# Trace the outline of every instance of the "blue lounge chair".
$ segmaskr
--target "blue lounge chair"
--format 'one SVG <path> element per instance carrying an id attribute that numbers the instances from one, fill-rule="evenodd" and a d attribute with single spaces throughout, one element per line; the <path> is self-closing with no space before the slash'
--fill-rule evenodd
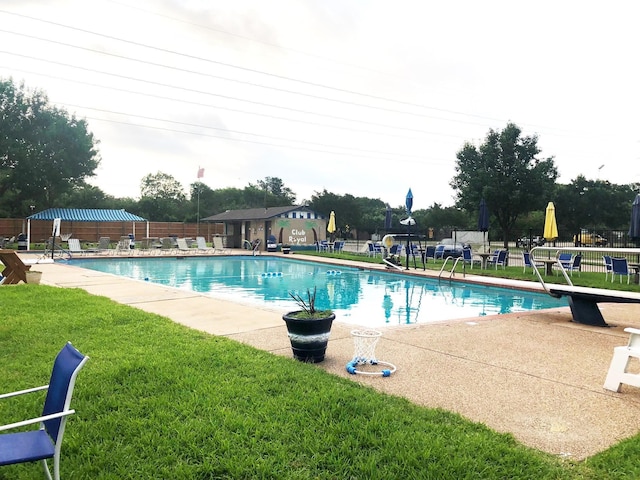
<path id="1" fill-rule="evenodd" d="M 425 263 L 427 262 L 429 258 L 431 258 L 435 260 L 435 255 L 436 247 L 434 246 L 427 246 L 425 250 L 424 259 Z"/>
<path id="2" fill-rule="evenodd" d="M 508 252 L 505 250 L 496 250 L 493 256 L 488 259 L 487 263 L 493 265 L 496 270 L 499 265 L 505 268 L 507 261 L 507 256 Z"/>
<path id="3" fill-rule="evenodd" d="M 523 263 L 524 267 L 523 269 L 523 273 L 526 272 L 526 268 L 531 268 L 533 274 L 533 269 L 534 263 L 536 267 L 543 267 L 545 263 L 541 262 L 531 262 L 531 254 L 528 252 L 523 252 Z"/>
<path id="4" fill-rule="evenodd" d="M 480 266 L 482 262 L 478 259 L 473 259 L 473 254 L 471 249 L 469 248 L 464 248 L 463 251 L 463 260 L 464 264 L 469 264 L 473 269 L 473 265 L 476 261 Z"/>
<path id="5" fill-rule="evenodd" d="M 42 462 L 47 478 L 51 480 L 51 474 L 46 460 L 53 457 L 53 479 L 60 480 L 60 456 L 62 440 L 66 424 L 67 417 L 76 411 L 69 409 L 77 374 L 89 358 L 83 355 L 68 342 L 56 356 L 49 384 L 44 386 L 32 388 L 0 395 L 1 399 L 38 391 L 47 390 L 42 416 L 23 421 L 1 426 L 0 431 L 15 429 L 34 424 L 40 424 L 40 429 L 0 434 L 0 466 L 39 461 Z"/>
<path id="6" fill-rule="evenodd" d="M 620 275 L 620 283 L 622 283 L 622 276 L 625 275 L 627 276 L 627 284 L 629 284 L 630 276 L 630 270 L 628 266 L 627 258 L 612 258 L 612 283 L 614 280 L 616 275 Z"/>
<path id="7" fill-rule="evenodd" d="M 580 269 L 582 256 L 580 255 L 575 255 L 570 263 L 565 269 L 570 272 L 571 276 L 572 276 L 574 271 L 578 271 L 579 276 L 580 275 L 581 267 Z"/>
<path id="8" fill-rule="evenodd" d="M 605 268 L 605 282 L 608 278 L 608 274 L 612 273 L 613 268 L 612 264 L 612 260 L 611 256 L 605 255 L 602 256 Z"/>

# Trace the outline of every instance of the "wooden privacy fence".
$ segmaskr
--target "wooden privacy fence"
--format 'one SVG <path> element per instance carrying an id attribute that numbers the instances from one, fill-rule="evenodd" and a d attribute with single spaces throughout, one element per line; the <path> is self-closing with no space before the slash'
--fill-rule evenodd
<path id="1" fill-rule="evenodd" d="M 201 223 L 163 222 L 148 222 L 148 236 L 147 232 L 147 222 L 93 222 L 61 221 L 60 235 L 69 235 L 84 242 L 97 242 L 100 237 L 109 237 L 113 239 L 118 239 L 122 236 L 134 233 L 137 240 L 146 237 L 166 237 L 170 236 L 183 237 L 190 237 L 203 236 L 208 239 L 213 235 L 220 235 L 224 233 L 224 225 L 219 223 L 199 222 Z M 27 221 L 23 219 L 5 219 L 0 219 L 0 237 L 5 238 L 17 237 L 21 233 L 27 234 Z M 51 221 L 45 220 L 31 220 L 31 243 L 42 243 L 51 237 L 53 225 Z"/>

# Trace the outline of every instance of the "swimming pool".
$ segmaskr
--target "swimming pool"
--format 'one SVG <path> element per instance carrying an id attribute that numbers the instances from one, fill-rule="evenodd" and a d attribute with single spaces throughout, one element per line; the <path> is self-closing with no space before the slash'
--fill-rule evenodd
<path id="1" fill-rule="evenodd" d="M 476 317 L 567 306 L 567 300 L 553 298 L 548 294 L 419 277 L 304 261 L 270 257 L 229 256 L 224 257 L 138 258 L 130 259 L 72 259 L 68 263 L 79 267 L 198 292 L 215 298 L 256 305 L 295 310 L 297 306 L 288 293 L 296 292 L 306 296 L 307 289 L 317 288 L 317 309 L 333 309 L 338 321 L 369 327 L 404 324 L 427 323 L 459 318 Z"/>

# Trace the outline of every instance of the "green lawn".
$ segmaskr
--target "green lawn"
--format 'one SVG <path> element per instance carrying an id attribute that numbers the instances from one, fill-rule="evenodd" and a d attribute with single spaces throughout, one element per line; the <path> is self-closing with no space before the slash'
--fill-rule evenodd
<path id="1" fill-rule="evenodd" d="M 68 339 L 91 358 L 79 375 L 72 407 L 78 412 L 69 422 L 62 452 L 62 477 L 68 479 L 458 479 L 601 479 L 640 478 L 640 437 L 634 437 L 583 463 L 564 460 L 518 444 L 510 435 L 500 434 L 448 412 L 420 407 L 328 373 L 313 365 L 305 364 L 222 338 L 187 329 L 165 318 L 124 306 L 79 290 L 25 284 L 0 288 L 1 319 L 0 326 L 0 393 L 47 383 L 54 356 Z M 0 406 L 1 423 L 8 423 L 39 414 L 43 393 L 34 393 L 26 397 L 2 400 Z M 39 464 L 0 467 L 0 480 L 43 478 Z"/>
<path id="2" fill-rule="evenodd" d="M 575 272 L 570 278 L 573 284 L 579 286 L 610 289 L 635 292 L 640 292 L 640 286 L 632 282 L 628 285 L 625 279 L 621 284 L 617 276 L 615 282 L 611 282 L 611 275 L 606 282 L 604 271 L 583 271 L 579 273 Z M 465 272 L 469 274 L 534 282 L 539 284 L 537 277 L 530 268 L 524 273 L 522 264 L 516 266 L 481 269 L 477 266 L 471 270 L 467 265 Z M 328 257 L 377 264 L 381 263 L 380 257 L 369 257 L 364 255 L 345 252 L 337 253 L 332 253 L 309 251 L 296 252 L 296 256 Z M 429 259 L 426 264 L 426 269 L 439 272 L 443 265 L 444 261 Z M 543 276 L 544 282 L 566 284 L 565 278 L 561 275 Z M 455 278 L 462 279 L 463 271 L 461 262 L 457 265 Z M 449 261 L 443 274 L 445 278 L 449 278 L 449 273 L 454 263 Z M 409 260 L 409 271 L 414 271 L 414 261 L 410 255 Z M 423 269 L 423 263 L 417 260 L 415 264 L 419 271 Z M 402 265 L 406 266 L 406 258 L 402 256 Z M 511 255 L 520 255 L 518 250 Z"/>

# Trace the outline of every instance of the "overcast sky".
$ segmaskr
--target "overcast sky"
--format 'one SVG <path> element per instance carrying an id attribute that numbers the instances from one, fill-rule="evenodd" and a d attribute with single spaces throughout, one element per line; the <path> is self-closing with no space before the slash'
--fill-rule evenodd
<path id="1" fill-rule="evenodd" d="M 203 180 L 210 188 L 244 187 L 268 176 L 278 177 L 296 193 L 299 203 L 319 191 L 379 198 L 395 207 L 403 205 L 408 188 L 412 188 L 415 209 L 454 204 L 454 191 L 448 186 L 454 174 L 455 155 L 467 140 L 478 145 L 491 129 L 502 130 L 510 120 L 522 128 L 525 135 L 538 135 L 542 158 L 553 156 L 564 184 L 581 175 L 622 185 L 640 181 L 640 27 L 639 1 L 457 1 L 453 2 L 366 0 L 0 0 L 0 76 L 46 92 L 51 102 L 86 120 L 99 143 L 102 162 L 91 182 L 113 196 L 139 197 L 142 177 L 159 171 L 172 175 L 187 189 L 197 178 L 198 166 L 205 169 Z"/>

